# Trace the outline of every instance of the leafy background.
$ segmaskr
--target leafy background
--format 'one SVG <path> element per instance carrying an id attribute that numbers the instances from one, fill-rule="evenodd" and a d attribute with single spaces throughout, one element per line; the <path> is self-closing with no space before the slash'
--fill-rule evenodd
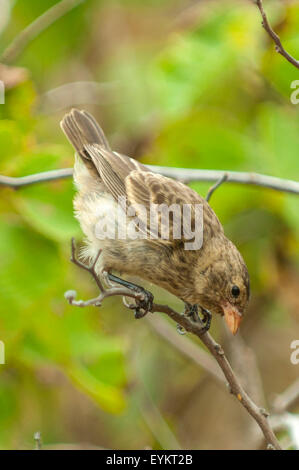
<path id="1" fill-rule="evenodd" d="M 38 36 L 11 65 L 23 67 L 28 77 L 6 90 L 6 104 L 0 106 L 0 173 L 14 177 L 73 165 L 73 151 L 60 131 L 59 121 L 70 106 L 82 107 L 92 112 L 104 128 L 114 148 L 147 163 L 181 167 L 254 171 L 292 179 L 299 177 L 299 107 L 290 103 L 291 82 L 298 79 L 298 71 L 277 54 L 261 26 L 257 7 L 250 1 L 125 0 L 86 0 Z M 17 191 L 1 187 L 0 192 L 0 339 L 6 343 L 6 364 L 0 367 L 0 448 L 32 448 L 34 431 L 40 430 L 45 444 L 55 446 L 71 442 L 75 447 L 94 446 L 109 448 L 250 448 L 252 442 L 243 435 L 255 425 L 238 404 L 202 370 L 159 336 L 148 321 L 136 321 L 117 299 L 108 299 L 102 308 L 75 309 L 67 305 L 63 293 L 74 287 L 84 299 L 94 296 L 97 289 L 89 277 L 69 262 L 70 237 L 83 238 L 72 212 L 73 183 L 65 180 L 23 188 Z M 269 190 L 226 184 L 216 192 L 211 202 L 227 233 L 240 249 L 248 265 L 252 282 L 251 306 L 241 332 L 247 344 L 255 351 L 268 403 L 298 377 L 298 367 L 290 363 L 290 342 L 298 337 L 299 306 L 298 287 L 298 236 L 299 222 L 298 197 Z M 0 25 L 0 46 L 3 51 L 19 32 L 57 1 L 2 1 L 1 6 L 9 12 Z M 272 2 L 265 6 L 288 51 L 298 56 L 299 2 Z M 213 320 L 212 334 L 230 349 L 221 318 Z M 178 302 L 162 290 L 153 289 L 160 302 Z M 191 186 L 202 194 L 206 194 L 209 184 L 195 183 Z M 73 82 L 81 82 L 79 91 L 71 92 Z"/>

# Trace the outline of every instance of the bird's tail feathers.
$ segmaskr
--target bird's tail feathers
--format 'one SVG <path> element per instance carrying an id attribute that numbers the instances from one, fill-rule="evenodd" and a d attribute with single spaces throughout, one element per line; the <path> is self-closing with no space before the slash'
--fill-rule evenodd
<path id="1" fill-rule="evenodd" d="M 84 159 L 90 160 L 90 157 L 86 151 L 86 145 L 98 144 L 107 150 L 111 150 L 108 142 L 103 131 L 91 114 L 85 111 L 80 111 L 77 109 L 71 109 L 73 110 L 64 117 L 60 124 L 63 131 L 68 139 L 74 147 L 79 155 Z"/>

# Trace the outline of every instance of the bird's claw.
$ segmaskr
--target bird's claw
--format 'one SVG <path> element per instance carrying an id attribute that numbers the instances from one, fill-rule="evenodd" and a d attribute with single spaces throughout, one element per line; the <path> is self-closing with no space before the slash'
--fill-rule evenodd
<path id="1" fill-rule="evenodd" d="M 200 334 L 203 334 L 209 330 L 211 325 L 211 320 L 212 316 L 210 312 L 202 307 L 195 304 L 196 305 L 190 305 L 192 304 L 185 303 L 185 308 L 184 315 L 192 319 L 192 321 L 196 322 L 200 322 L 203 326 L 202 326 Z M 199 311 L 199 307 L 200 309 L 202 314 L 202 318 L 200 318 Z"/>
<path id="2" fill-rule="evenodd" d="M 203 317 L 202 318 L 202 323 L 204 323 L 203 329 L 204 331 L 202 332 L 206 332 L 210 329 L 212 316 L 210 312 L 202 307 L 201 308 L 201 312 Z"/>
<path id="3" fill-rule="evenodd" d="M 143 297 L 145 297 L 141 300 L 142 299 L 136 299 L 135 318 L 138 319 L 143 318 L 148 312 L 152 311 L 153 307 L 153 298 L 154 300 L 153 294 L 146 290 L 142 288 L 140 288 L 139 292 L 142 293 Z"/>
<path id="4" fill-rule="evenodd" d="M 117 283 L 125 287 L 133 292 L 136 296 L 136 298 L 134 294 L 134 304 L 128 304 L 124 297 L 124 304 L 129 308 L 135 311 L 135 318 L 138 319 L 142 318 L 149 312 L 153 310 L 153 302 L 154 296 L 148 291 L 147 291 L 142 287 L 131 282 L 122 279 L 110 273 L 107 274 L 109 282 Z"/>
<path id="5" fill-rule="evenodd" d="M 185 303 L 185 308 L 184 315 L 191 319 L 195 322 L 198 322 L 199 318 L 198 309 L 198 305 L 196 304 L 192 305 L 192 304 Z"/>

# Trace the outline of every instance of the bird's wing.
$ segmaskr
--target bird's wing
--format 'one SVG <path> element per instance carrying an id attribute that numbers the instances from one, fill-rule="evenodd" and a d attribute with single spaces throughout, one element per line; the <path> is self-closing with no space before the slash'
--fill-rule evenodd
<path id="1" fill-rule="evenodd" d="M 184 184 L 155 173 L 136 170 L 129 174 L 125 180 L 125 185 L 128 203 L 134 207 L 138 216 L 144 224 L 147 224 L 147 233 L 153 235 L 153 229 L 151 223 L 151 215 L 154 207 L 160 206 L 160 210 L 156 213 L 158 218 L 158 237 L 160 241 L 171 242 L 169 243 L 191 240 L 195 230 L 199 229 L 200 222 L 204 230 L 204 223 L 212 225 L 214 232 L 222 231 L 222 227 L 216 215 L 208 204 L 200 195 Z M 168 222 L 169 224 L 169 238 L 164 240 L 162 235 L 164 230 L 168 231 Z M 170 211 L 172 205 L 174 212 Z M 180 234 L 180 238 L 176 237 Z"/>
<path id="2" fill-rule="evenodd" d="M 128 157 L 112 151 L 102 129 L 89 113 L 74 109 L 65 116 L 61 123 L 62 129 L 84 162 L 86 166 L 104 185 L 108 192 L 112 194 L 116 201 L 122 196 L 136 211 L 137 215 L 143 224 L 144 229 L 147 234 L 151 233 L 150 218 L 152 206 L 164 204 L 167 209 L 174 204 L 181 207 L 181 215 L 183 215 L 183 206 L 190 205 L 190 227 L 193 232 L 196 220 L 196 205 L 202 205 L 204 229 L 211 236 L 223 230 L 217 217 L 207 202 L 192 189 L 181 183 L 158 174 L 153 173 L 146 167 L 137 161 Z M 169 225 L 170 229 L 170 238 L 173 242 L 175 233 L 184 233 L 183 218 L 173 217 L 170 211 Z M 165 227 L 164 220 L 160 214 L 158 234 L 160 237 Z M 141 204 L 144 210 L 139 209 Z"/>
<path id="3" fill-rule="evenodd" d="M 85 145 L 85 150 L 92 161 L 102 181 L 108 192 L 110 192 L 117 201 L 119 197 L 126 197 L 126 191 L 124 181 L 123 179 L 116 169 L 112 166 L 111 161 L 112 156 L 114 155 L 113 152 L 107 150 L 100 146 L 95 144 L 91 145 L 87 144 L 89 145 Z"/>
<path id="4" fill-rule="evenodd" d="M 96 161 L 99 157 L 99 154 L 107 161 L 118 176 L 124 181 L 127 176 L 133 171 L 137 170 L 145 172 L 149 172 L 150 171 L 147 167 L 140 163 L 136 160 L 124 155 L 115 152 L 109 151 L 98 145 L 93 146 L 85 146 L 88 153 L 93 152 L 93 161 L 96 166 Z"/>
<path id="5" fill-rule="evenodd" d="M 86 153 L 88 154 L 96 168 L 107 190 L 113 195 L 116 200 L 120 197 L 127 197 L 126 191 L 125 182 L 126 177 L 132 172 L 136 171 L 136 169 L 143 172 L 149 172 L 149 170 L 143 165 L 135 160 L 123 155 L 117 154 L 96 144 L 89 144 L 84 146 Z"/>

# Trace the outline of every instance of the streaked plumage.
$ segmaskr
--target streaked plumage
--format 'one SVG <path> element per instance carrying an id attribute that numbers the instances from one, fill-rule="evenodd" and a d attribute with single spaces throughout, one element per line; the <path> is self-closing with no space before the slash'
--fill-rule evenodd
<path id="1" fill-rule="evenodd" d="M 109 271 L 114 270 L 124 274 L 135 275 L 164 288 L 186 302 L 199 305 L 211 311 L 225 316 L 230 329 L 235 333 L 248 302 L 249 294 L 249 278 L 246 266 L 239 252 L 232 242 L 225 237 L 222 226 L 213 210 L 201 196 L 184 184 L 154 173 L 137 161 L 112 151 L 101 128 L 90 114 L 84 111 L 73 110 L 62 120 L 61 127 L 77 152 L 74 173 L 74 178 L 78 191 L 74 203 L 76 215 L 86 236 L 85 256 L 94 259 L 100 248 L 103 250 L 98 269 Z M 138 204 L 142 204 L 149 215 L 151 204 L 191 204 L 193 217 L 195 204 L 203 204 L 203 245 L 201 249 L 188 251 L 184 249 L 183 239 L 155 240 L 148 239 L 100 240 L 95 236 L 95 228 L 99 218 L 116 211 L 118 197 L 124 197 L 135 208 L 138 215 Z M 232 286 L 237 286 L 241 292 L 238 296 L 232 295 Z M 149 234 L 149 227 L 147 223 L 145 230 Z"/>

